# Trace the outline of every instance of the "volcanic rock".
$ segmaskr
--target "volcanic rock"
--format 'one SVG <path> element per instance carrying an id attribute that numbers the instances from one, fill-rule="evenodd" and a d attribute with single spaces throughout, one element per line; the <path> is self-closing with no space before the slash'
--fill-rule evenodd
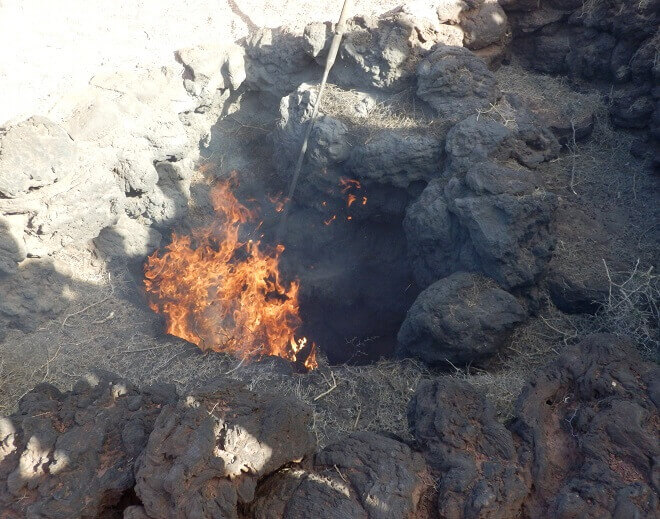
<path id="1" fill-rule="evenodd" d="M 417 358 L 430 365 L 447 366 L 449 362 L 460 365 L 482 361 L 495 353 L 507 340 L 516 324 L 522 322 L 526 316 L 526 312 L 513 296 L 498 287 L 490 280 L 480 275 L 459 272 L 437 281 L 421 292 L 408 312 L 398 334 L 397 356 Z"/>
<path id="2" fill-rule="evenodd" d="M 67 167 L 75 153 L 75 145 L 72 138 L 68 135 L 65 129 L 44 117 L 36 116 L 9 127 L 0 133 L 0 197 L 16 198 L 29 192 L 51 184 L 65 176 Z"/>
<path id="3" fill-rule="evenodd" d="M 0 420 L 0 507 L 7 517 L 34 517 L 58 519 L 95 518 L 117 503 L 134 485 L 133 466 L 136 458 L 144 447 L 154 422 L 163 405 L 173 401 L 176 395 L 173 387 L 168 385 L 154 386 L 139 392 L 130 384 L 109 373 L 97 371 L 75 385 L 71 392 L 62 393 L 49 384 L 41 384 L 21 398 L 17 413 Z"/>
<path id="4" fill-rule="evenodd" d="M 446 146 L 448 171 L 455 174 L 465 172 L 474 164 L 491 159 L 502 161 L 512 159 L 527 167 L 533 168 L 546 161 L 553 159 L 558 155 L 560 148 L 558 141 L 546 124 L 523 100 L 516 96 L 507 95 L 498 110 L 502 115 L 496 119 L 484 114 L 470 116 L 451 128 L 447 135 Z"/>
<path id="5" fill-rule="evenodd" d="M 147 515 L 155 519 L 182 518 L 199 519 L 220 517 L 237 518 L 237 504 L 251 502 L 258 479 L 281 468 L 285 464 L 299 460 L 314 449 L 314 442 L 309 427 L 311 423 L 311 410 L 300 402 L 278 396 L 259 395 L 247 390 L 239 384 L 227 380 L 219 379 L 203 385 L 205 392 L 181 398 L 178 403 L 166 406 L 157 420 L 144 452 L 136 466 L 136 493 L 141 500 Z"/>
<path id="6" fill-rule="evenodd" d="M 247 37 L 245 44 L 245 63 L 246 77 L 245 84 L 249 89 L 269 94 L 279 99 L 293 91 L 301 84 L 305 82 L 318 80 L 322 71 L 313 59 L 305 50 L 305 44 L 303 38 L 295 35 L 282 28 L 262 28 Z"/>
<path id="7" fill-rule="evenodd" d="M 341 163 L 348 158 L 350 151 L 346 126 L 340 120 L 321 114 L 315 124 L 308 146 L 306 164 L 304 170 L 305 174 L 301 176 L 302 183 L 309 183 L 321 190 L 338 185 L 338 175 L 328 179 L 326 169 L 331 166 Z M 308 122 L 311 117 L 318 93 L 310 85 L 302 84 L 296 91 L 283 98 L 280 103 L 280 119 L 274 134 L 274 138 L 278 151 L 279 159 L 277 165 L 281 175 L 288 179 L 297 160 Z"/>
<path id="8" fill-rule="evenodd" d="M 121 215 L 115 225 L 106 228 L 101 231 L 98 237 L 94 239 L 94 244 L 103 257 L 110 258 L 143 258 L 151 253 L 160 246 L 162 235 L 155 229 L 141 224 L 125 215 Z"/>
<path id="9" fill-rule="evenodd" d="M 464 33 L 464 46 L 472 50 L 482 49 L 488 46 L 501 41 L 503 39 L 508 28 L 507 16 L 499 3 L 495 0 L 487 0 L 479 4 L 476 9 L 472 9 L 466 12 L 462 15 L 460 25 Z"/>
<path id="10" fill-rule="evenodd" d="M 353 176 L 363 181 L 369 181 L 393 186 L 406 189 L 415 182 L 422 181 L 427 181 L 440 174 L 442 169 L 444 152 L 442 143 L 438 137 L 426 134 L 406 133 L 394 130 L 385 130 L 375 134 L 364 146 L 354 146 L 347 168 Z"/>
<path id="11" fill-rule="evenodd" d="M 35 331 L 38 327 L 60 315 L 67 305 L 66 293 L 70 287 L 71 271 L 69 267 L 61 261 L 54 261 L 49 258 L 40 259 L 36 258 L 30 258 L 23 261 L 14 272 L 6 276 L 0 276 L 0 292 L 4 295 L 0 299 L 0 329 L 17 328 L 25 332 Z"/>
<path id="12" fill-rule="evenodd" d="M 367 17 L 357 16 L 347 21 L 345 35 L 330 77 L 333 82 L 345 88 L 371 89 L 375 88 L 386 91 L 399 91 L 413 86 L 415 65 L 423 54 L 436 43 L 463 46 L 464 31 L 457 25 L 444 24 L 439 11 L 445 6 L 446 1 L 408 1 L 407 3 L 378 17 Z M 331 23 L 312 23 L 305 28 L 305 48 L 320 64 L 324 64 L 333 34 Z M 465 5 L 456 3 L 453 16 L 458 22 L 458 14 Z"/>
<path id="13" fill-rule="evenodd" d="M 155 163 L 150 166 L 156 173 L 158 181 L 154 187 L 138 196 L 128 196 L 125 201 L 125 211 L 128 216 L 143 223 L 149 223 L 155 228 L 164 233 L 168 231 L 174 223 L 180 222 L 187 214 L 190 197 L 190 180 L 194 172 L 192 166 L 187 159 L 174 162 L 164 161 Z"/>
<path id="14" fill-rule="evenodd" d="M 17 207 L 30 216 L 27 232 L 38 239 L 48 252 L 54 252 L 70 244 L 82 245 L 97 236 L 101 229 L 115 223 L 123 208 L 123 196 L 118 187 L 112 172 L 95 161 L 95 149 L 87 145 L 81 145 L 77 154 L 67 166 L 66 173 L 57 183 L 17 199 Z M 40 250 L 36 250 L 34 255 L 39 255 Z"/>
<path id="15" fill-rule="evenodd" d="M 581 76 L 588 80 L 603 79 L 608 79 L 610 72 L 609 66 L 613 50 L 616 44 L 616 39 L 610 34 L 587 28 L 588 29 L 574 30 L 571 33 L 571 49 L 566 58 L 566 63 L 569 70 L 574 76 Z"/>
<path id="16" fill-rule="evenodd" d="M 244 54 L 244 48 L 232 43 L 223 45 L 206 45 L 177 50 L 176 55 L 191 76 L 183 81 L 187 91 L 192 95 L 205 99 L 212 99 L 218 90 L 231 89 L 236 91 L 246 78 Z"/>
<path id="17" fill-rule="evenodd" d="M 494 408 L 487 398 L 467 382 L 447 377 L 438 380 L 424 382 L 418 388 L 409 404 L 408 417 L 410 428 L 430 467 L 438 479 L 437 511 L 440 517 L 463 518 L 483 518 L 506 519 L 519 516 L 522 504 L 529 490 L 530 485 L 517 461 L 516 451 L 511 433 L 496 419 Z"/>
<path id="18" fill-rule="evenodd" d="M 576 346 L 567 348 L 557 360 L 536 374 L 525 387 L 516 405 L 516 420 L 511 428 L 521 443 L 519 453 L 533 484 L 532 490 L 524 505 L 524 516 L 546 518 L 656 517 L 660 510 L 657 489 L 657 460 L 660 453 L 657 436 L 660 372 L 657 365 L 642 361 L 629 341 L 610 335 L 601 334 L 589 337 Z"/>
<path id="19" fill-rule="evenodd" d="M 433 107 L 441 119 L 453 122 L 458 122 L 467 117 L 487 108 L 496 102 L 500 95 L 495 78 L 483 61 L 465 48 L 448 46 L 443 44 L 438 44 L 432 48 L 430 52 L 419 64 L 417 68 L 417 95 Z"/>
<path id="20" fill-rule="evenodd" d="M 267 479 L 257 488 L 257 496 L 251 507 L 252 516 L 256 519 L 290 519 L 308 517 L 323 519 L 356 518 L 383 519 L 395 517 L 416 517 L 421 511 L 422 494 L 428 490 L 428 473 L 422 457 L 397 440 L 369 432 L 358 432 L 350 435 L 342 441 L 328 446 L 315 455 L 313 466 L 307 470 L 289 469 L 281 471 Z"/>
<path id="21" fill-rule="evenodd" d="M 613 90 L 610 109 L 610 114 L 612 122 L 617 126 L 627 128 L 645 128 L 649 123 L 654 113 L 655 108 L 655 104 L 651 94 L 651 90 L 649 84 L 629 84 L 619 87 Z"/>
<path id="22" fill-rule="evenodd" d="M 623 271 L 627 266 L 627 260 L 612 251 L 608 229 L 598 217 L 586 214 L 584 210 L 576 204 L 563 202 L 561 209 L 557 211 L 555 228 L 558 235 L 562 236 L 561 246 L 557 247 L 548 265 L 547 273 L 544 280 L 553 303 L 562 311 L 568 313 L 595 313 L 607 299 L 610 286 L 603 260 L 612 271 Z M 600 264 L 595 263 L 593 258 L 601 258 Z"/>
<path id="23" fill-rule="evenodd" d="M 491 277 L 506 289 L 532 285 L 542 274 L 551 256 L 554 240 L 549 228 L 557 203 L 554 195 L 537 188 L 539 181 L 529 170 L 505 168 L 485 161 L 471 168 L 461 181 L 456 176 L 448 182 L 438 179 L 431 181 L 418 199 L 408 209 L 404 223 L 414 275 L 420 285 L 425 286 L 440 278 L 458 270 L 480 271 Z"/>
<path id="24" fill-rule="evenodd" d="M 16 272 L 17 264 L 27 257 L 23 235 L 25 223 L 25 219 L 18 215 L 0 216 L 0 275 L 5 274 L 10 274 Z"/>

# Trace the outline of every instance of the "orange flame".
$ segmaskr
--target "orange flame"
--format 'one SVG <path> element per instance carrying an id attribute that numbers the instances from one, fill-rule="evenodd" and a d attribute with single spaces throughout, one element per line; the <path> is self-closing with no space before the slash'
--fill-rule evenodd
<path id="1" fill-rule="evenodd" d="M 288 287 L 279 279 L 279 258 L 285 247 L 279 244 L 270 255 L 260 250 L 258 241 L 240 242 L 239 229 L 241 224 L 254 220 L 255 215 L 239 202 L 232 193 L 231 180 L 218 183 L 211 191 L 211 199 L 219 220 L 216 224 L 194 231 L 192 237 L 172 234 L 172 242 L 161 251 L 157 251 L 146 259 L 144 281 L 151 309 L 166 316 L 168 333 L 186 340 L 205 350 L 228 352 L 245 359 L 268 355 L 279 356 L 294 362 L 301 361 L 308 370 L 316 367 L 316 349 L 313 343 L 310 347 L 306 338 L 296 339 L 294 335 L 300 324 L 298 297 L 299 285 L 295 280 Z"/>
<path id="2" fill-rule="evenodd" d="M 368 197 L 364 196 L 362 198 L 362 204 L 363 206 L 367 204 L 367 198 Z"/>
<path id="3" fill-rule="evenodd" d="M 342 187 L 341 192 L 345 193 L 352 188 L 356 189 L 360 189 L 361 185 L 359 181 L 355 179 L 351 179 L 343 177 L 339 178 L 339 182 Z"/>
<path id="4" fill-rule="evenodd" d="M 324 224 L 327 226 L 328 226 L 336 219 L 336 215 L 332 215 L 332 217 L 327 220 L 324 220 Z"/>
<path id="5" fill-rule="evenodd" d="M 357 197 L 355 195 L 351 194 L 349 194 L 347 198 L 347 207 L 349 207 L 355 202 Z"/>
<path id="6" fill-rule="evenodd" d="M 279 213 L 283 211 L 285 206 L 288 201 L 288 198 L 282 196 L 282 192 L 277 195 L 268 197 L 269 201 L 275 206 L 275 211 Z"/>

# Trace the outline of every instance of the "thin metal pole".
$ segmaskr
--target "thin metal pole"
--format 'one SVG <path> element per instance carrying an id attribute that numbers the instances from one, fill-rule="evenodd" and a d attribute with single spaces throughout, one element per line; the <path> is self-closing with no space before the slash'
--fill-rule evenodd
<path id="1" fill-rule="evenodd" d="M 328 76 L 331 69 L 335 62 L 337 54 L 345 29 L 345 23 L 353 0 L 344 0 L 344 2 L 340 17 L 335 29 L 334 34 L 328 54 L 318 94 L 314 105 L 312 114 L 307 126 L 304 138 L 291 181 L 287 197 L 284 202 L 284 207 L 281 214 L 281 219 L 277 234 L 278 242 L 283 233 L 286 223 L 289 208 L 298 182 L 308 145 L 308 141 L 314 126 L 318 113 Z"/>

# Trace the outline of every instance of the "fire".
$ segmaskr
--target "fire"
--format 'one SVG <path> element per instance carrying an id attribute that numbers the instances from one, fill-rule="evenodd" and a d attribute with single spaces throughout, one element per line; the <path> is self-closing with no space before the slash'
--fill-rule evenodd
<path id="1" fill-rule="evenodd" d="M 324 225 L 329 226 L 335 219 L 336 221 L 336 215 L 332 215 L 332 217 L 326 220 L 324 220 Z"/>
<path id="2" fill-rule="evenodd" d="M 287 198 L 282 196 L 282 193 L 276 194 L 278 195 L 268 197 L 269 201 L 273 204 L 276 212 L 281 213 L 284 209 L 288 200 Z"/>
<path id="3" fill-rule="evenodd" d="M 287 285 L 280 280 L 279 259 L 285 247 L 278 245 L 270 254 L 261 251 L 259 241 L 238 239 L 240 225 L 255 220 L 255 214 L 238 202 L 231 190 L 233 179 L 216 184 L 210 193 L 213 206 L 219 218 L 217 223 L 195 231 L 189 236 L 173 234 L 171 243 L 161 251 L 157 251 L 146 260 L 144 281 L 151 309 L 166 316 L 167 333 L 184 339 L 205 350 L 228 352 L 247 359 L 268 355 L 279 356 L 294 362 L 301 362 L 308 370 L 317 367 L 315 345 L 309 344 L 306 338 L 296 338 L 295 333 L 301 324 L 298 301 L 299 283 L 295 281 Z"/>
<path id="4" fill-rule="evenodd" d="M 355 202 L 357 198 L 355 195 L 351 194 L 349 194 L 347 198 L 347 207 L 349 207 Z"/>
<path id="5" fill-rule="evenodd" d="M 345 193 L 351 189 L 361 189 L 361 184 L 358 180 L 341 177 L 339 181 L 341 188 L 342 186 L 341 193 Z"/>

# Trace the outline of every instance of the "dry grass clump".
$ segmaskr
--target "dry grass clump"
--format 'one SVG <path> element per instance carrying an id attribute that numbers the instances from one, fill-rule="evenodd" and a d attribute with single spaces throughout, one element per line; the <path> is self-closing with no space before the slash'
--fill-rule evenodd
<path id="1" fill-rule="evenodd" d="M 407 407 L 410 399 L 421 381 L 431 377 L 430 372 L 422 365 L 412 360 L 381 360 L 372 365 L 358 366 L 345 365 L 329 366 L 321 359 L 319 370 L 301 375 L 281 375 L 257 365 L 231 374 L 234 378 L 246 382 L 250 389 L 297 397 L 312 407 L 314 420 L 312 428 L 321 447 L 337 440 L 346 434 L 360 430 L 392 433 L 406 439 L 411 439 L 407 421 Z"/>
<path id="2" fill-rule="evenodd" d="M 338 119 L 345 123 L 351 132 L 367 140 L 376 131 L 392 129 L 414 131 L 429 133 L 445 133 L 449 128 L 447 123 L 431 116 L 421 105 L 411 89 L 407 89 L 398 93 L 385 96 L 377 96 L 352 89 L 343 89 L 333 84 L 327 84 L 320 110 L 325 114 Z"/>
<path id="3" fill-rule="evenodd" d="M 602 94 L 586 84 L 581 84 L 562 76 L 551 76 L 527 70 L 519 63 L 514 60 L 511 64 L 501 67 L 494 73 L 501 91 L 505 94 L 516 94 L 522 96 L 533 104 L 549 107 L 578 117 L 590 114 L 594 114 L 598 120 L 607 121 L 607 107 L 604 103 Z"/>

